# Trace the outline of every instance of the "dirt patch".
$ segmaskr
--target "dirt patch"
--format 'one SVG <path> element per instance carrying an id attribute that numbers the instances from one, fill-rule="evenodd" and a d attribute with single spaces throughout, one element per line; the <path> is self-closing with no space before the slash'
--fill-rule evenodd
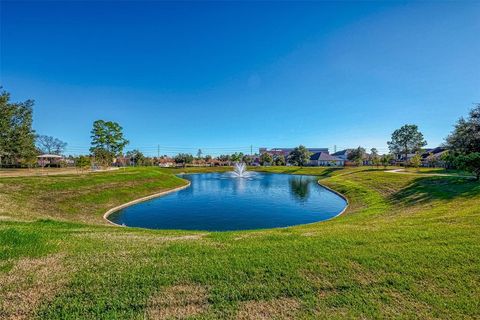
<path id="1" fill-rule="evenodd" d="M 205 287 L 197 285 L 177 285 L 165 289 L 165 290 L 153 296 L 148 303 L 147 307 L 146 316 L 147 319 L 183 319 L 201 314 L 207 311 L 208 307 L 208 293 Z"/>
<path id="2" fill-rule="evenodd" d="M 62 262 L 64 256 L 56 255 L 46 257 L 33 259 L 29 258 L 22 259 L 6 274 L 0 275 L 0 319 L 28 319 L 32 317 L 37 306 L 44 301 L 53 298 L 60 288 L 66 284 L 67 280 L 65 267 Z"/>
<path id="3" fill-rule="evenodd" d="M 266 301 L 250 301 L 242 303 L 240 306 L 236 319 L 240 320 L 255 319 L 290 319 L 295 318 L 297 313 L 300 308 L 300 304 L 298 300 L 293 298 L 282 298 Z"/>

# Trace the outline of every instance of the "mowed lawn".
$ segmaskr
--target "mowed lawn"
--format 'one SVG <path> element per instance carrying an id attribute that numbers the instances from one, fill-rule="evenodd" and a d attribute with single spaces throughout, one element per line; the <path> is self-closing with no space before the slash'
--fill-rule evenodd
<path id="1" fill-rule="evenodd" d="M 111 226 L 101 218 L 108 209 L 136 198 L 185 184 L 175 173 L 194 170 L 137 168 L 95 174 L 36 177 L 0 178 L 0 319 L 38 318 L 43 319 L 166 319 L 171 318 L 216 319 L 365 318 L 480 319 L 480 183 L 466 178 L 387 173 L 375 168 L 348 169 L 273 167 L 261 169 L 273 172 L 318 175 L 320 182 L 342 193 L 349 199 L 350 205 L 345 214 L 329 221 L 291 228 L 238 232 L 213 232 L 157 231 Z"/>

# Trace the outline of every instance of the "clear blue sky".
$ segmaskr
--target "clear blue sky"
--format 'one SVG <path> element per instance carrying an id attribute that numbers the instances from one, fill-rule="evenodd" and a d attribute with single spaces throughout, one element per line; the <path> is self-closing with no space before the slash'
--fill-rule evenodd
<path id="1" fill-rule="evenodd" d="M 272 2 L 220 3 L 110 2 L 100 1 L 1 2 L 1 85 L 12 94 L 14 100 L 35 99 L 34 127 L 39 134 L 53 135 L 69 143 L 68 154 L 88 151 L 92 122 L 97 119 L 118 121 L 123 127 L 131 146 L 155 154 L 157 144 L 162 146 L 161 154 L 204 149 L 204 153 L 247 151 L 249 146 L 294 146 L 302 144 L 312 147 L 376 147 L 383 152 L 393 130 L 406 123 L 418 124 L 432 148 L 441 143 L 459 117 L 467 114 L 473 102 L 480 102 L 480 2 L 338 2 L 276 3 Z"/>

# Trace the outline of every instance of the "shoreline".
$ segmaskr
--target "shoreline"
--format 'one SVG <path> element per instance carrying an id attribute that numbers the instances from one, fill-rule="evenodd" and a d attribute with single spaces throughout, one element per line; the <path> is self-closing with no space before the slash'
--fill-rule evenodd
<path id="1" fill-rule="evenodd" d="M 157 193 L 147 196 L 136 199 L 120 205 L 110 209 L 104 213 L 103 218 L 105 220 L 110 224 L 115 226 L 124 227 L 128 227 L 130 226 L 122 225 L 118 224 L 108 219 L 111 214 L 127 207 L 143 202 L 156 198 L 161 197 L 168 194 L 182 190 L 191 186 L 191 182 L 187 180 L 185 181 L 189 182 L 185 185 L 168 190 Z M 349 206 L 349 201 L 347 197 L 341 193 L 331 188 L 320 183 L 320 180 L 317 180 L 317 184 L 322 187 L 342 198 L 346 203 L 345 207 L 336 215 L 327 219 L 315 222 L 297 225 L 296 226 L 301 226 L 328 221 L 338 217 L 346 212 Z M 271 228 L 270 229 L 290 228 L 295 226 L 287 226 L 289 227 Z M 187 174 L 182 172 L 177 174 L 178 175 Z"/>

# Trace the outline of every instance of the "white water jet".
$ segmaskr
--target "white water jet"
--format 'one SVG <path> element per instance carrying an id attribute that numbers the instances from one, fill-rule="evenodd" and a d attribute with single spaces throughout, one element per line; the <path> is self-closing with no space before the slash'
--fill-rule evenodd
<path id="1" fill-rule="evenodd" d="M 234 177 L 243 178 L 248 177 L 250 176 L 250 172 L 247 171 L 247 167 L 245 163 L 243 162 L 236 162 L 234 165 L 234 169 L 232 173 Z"/>

